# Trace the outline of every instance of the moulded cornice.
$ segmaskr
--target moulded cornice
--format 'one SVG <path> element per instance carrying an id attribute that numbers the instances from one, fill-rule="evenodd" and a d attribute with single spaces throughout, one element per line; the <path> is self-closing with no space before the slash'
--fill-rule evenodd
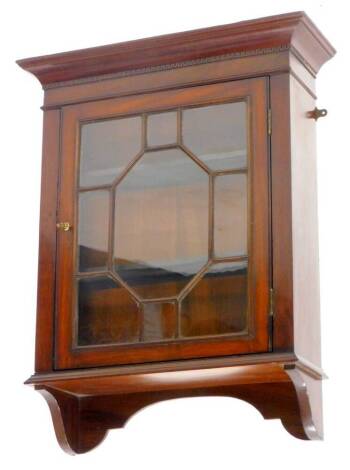
<path id="1" fill-rule="evenodd" d="M 200 63 L 239 57 L 278 52 L 282 50 L 291 50 L 298 59 L 315 75 L 323 64 L 335 54 L 335 50 L 319 30 L 303 11 L 285 14 L 220 26 L 172 34 L 109 45 L 20 60 L 16 62 L 24 69 L 34 74 L 45 88 L 60 83 L 79 81 L 108 76 L 138 73 L 145 73 L 149 71 L 176 68 Z"/>

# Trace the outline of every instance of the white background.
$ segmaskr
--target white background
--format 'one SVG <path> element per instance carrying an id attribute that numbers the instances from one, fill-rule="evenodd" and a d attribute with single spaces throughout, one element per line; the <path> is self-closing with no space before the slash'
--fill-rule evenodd
<path id="1" fill-rule="evenodd" d="M 349 341 L 350 337 L 349 214 L 350 160 L 349 143 L 349 25 L 346 1 L 223 1 L 127 1 L 85 0 L 37 1 L 3 0 L 0 7 L 1 87 L 0 115 L 1 183 L 0 252 L 1 357 L 0 460 L 1 468 L 74 469 L 92 469 L 99 465 L 126 470 L 140 468 L 146 469 L 237 468 L 283 469 L 321 467 L 349 468 L 348 444 L 349 440 Z M 305 10 L 338 51 L 337 55 L 321 69 L 317 85 L 319 106 L 328 108 L 329 116 L 318 121 L 318 167 L 323 365 L 330 378 L 324 385 L 325 438 L 323 442 L 300 441 L 290 436 L 278 421 L 265 421 L 251 405 L 229 398 L 207 398 L 187 399 L 164 402 L 145 409 L 133 416 L 124 429 L 111 431 L 105 441 L 96 450 L 81 456 L 72 457 L 63 453 L 56 442 L 48 408 L 41 396 L 21 384 L 33 371 L 41 149 L 42 114 L 39 108 L 43 98 L 40 85 L 35 78 L 18 68 L 13 61 L 21 58 L 228 23 L 297 10 Z"/>

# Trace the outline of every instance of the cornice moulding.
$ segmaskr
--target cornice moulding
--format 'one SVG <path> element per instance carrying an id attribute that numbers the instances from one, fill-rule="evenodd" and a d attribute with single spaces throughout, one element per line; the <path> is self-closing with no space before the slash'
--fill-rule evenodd
<path id="1" fill-rule="evenodd" d="M 108 76 L 123 76 L 136 73 L 145 73 L 156 70 L 166 70 L 195 64 L 278 52 L 282 50 L 291 50 L 306 67 L 315 75 L 323 64 L 335 54 L 335 50 L 328 41 L 304 12 L 296 12 L 248 21 L 143 39 L 50 55 L 19 60 L 18 65 L 36 76 L 45 89 L 59 84 L 72 83 L 93 77 L 96 79 Z"/>

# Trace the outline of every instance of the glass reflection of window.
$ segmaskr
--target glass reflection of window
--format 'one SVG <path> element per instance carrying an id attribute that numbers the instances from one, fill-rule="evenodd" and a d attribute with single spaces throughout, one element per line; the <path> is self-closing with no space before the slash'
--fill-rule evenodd
<path id="1" fill-rule="evenodd" d="M 78 330 L 78 346 L 106 343 L 125 343 L 179 340 L 192 337 L 243 333 L 247 324 L 248 230 L 249 223 L 248 198 L 247 112 L 245 101 L 188 108 L 81 124 L 79 206 L 78 216 L 77 295 L 78 324 L 84 326 Z M 102 290 L 101 279 L 106 279 Z"/>

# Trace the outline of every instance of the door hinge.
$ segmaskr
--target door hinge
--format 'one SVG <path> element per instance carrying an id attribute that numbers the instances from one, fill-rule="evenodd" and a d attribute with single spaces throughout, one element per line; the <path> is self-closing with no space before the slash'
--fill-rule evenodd
<path id="1" fill-rule="evenodd" d="M 274 316 L 274 289 L 272 288 L 270 288 L 269 295 L 269 316 Z"/>
<path id="2" fill-rule="evenodd" d="M 274 318 L 274 290 L 272 287 L 269 292 L 269 314 L 268 321 L 269 347 L 269 351 L 272 351 L 273 347 L 273 338 Z"/>
<path id="3" fill-rule="evenodd" d="M 272 112 L 270 107 L 268 110 L 268 135 L 271 135 L 272 133 Z"/>

